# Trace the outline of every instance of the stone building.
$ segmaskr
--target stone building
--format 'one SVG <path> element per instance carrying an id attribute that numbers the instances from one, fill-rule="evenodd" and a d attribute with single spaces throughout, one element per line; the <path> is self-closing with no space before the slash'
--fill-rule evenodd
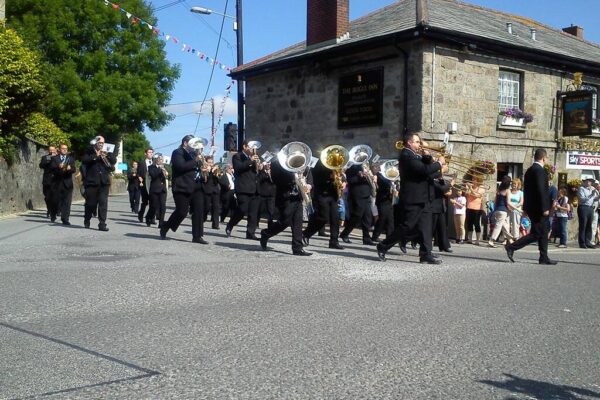
<path id="1" fill-rule="evenodd" d="M 562 150 L 562 96 L 557 93 L 572 89 L 574 73 L 581 71 L 586 88 L 593 91 L 593 113 L 596 120 L 596 85 L 600 85 L 600 46 L 583 39 L 583 28 L 573 26 L 559 30 L 529 19 L 452 0 L 402 0 L 353 21 L 349 21 L 349 0 L 308 0 L 307 40 L 243 65 L 232 72 L 232 77 L 246 81 L 246 139 L 261 139 L 269 150 L 276 150 L 291 140 L 305 141 L 315 152 L 327 144 L 357 145 L 365 142 L 384 158 L 396 157 L 394 144 L 404 131 L 424 131 L 426 140 L 439 144 L 449 123 L 455 122 L 458 130 L 449 136 L 455 154 L 492 161 L 497 164 L 498 176 L 489 177 L 492 182 L 502 175 L 520 176 L 531 163 L 534 148 L 546 147 L 560 172 L 568 173 L 567 179 L 579 178 L 581 174 L 599 175 L 592 168 L 600 168 L 600 153 L 589 154 L 588 164 L 598 163 L 589 170 L 567 169 L 568 153 Z M 499 112 L 517 107 L 534 116 L 530 123 L 503 118 Z M 597 134 L 573 145 L 600 149 Z"/>

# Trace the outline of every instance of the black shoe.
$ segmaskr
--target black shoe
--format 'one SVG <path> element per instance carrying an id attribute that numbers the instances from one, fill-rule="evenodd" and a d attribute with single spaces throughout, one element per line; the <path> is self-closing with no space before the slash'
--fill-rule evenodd
<path id="1" fill-rule="evenodd" d="M 586 243 L 586 248 L 591 249 L 595 248 L 595 245 L 590 243 Z"/>
<path id="2" fill-rule="evenodd" d="M 412 241 L 411 246 L 413 250 L 417 249 L 417 244 L 416 242 L 413 242 Z"/>
<path id="3" fill-rule="evenodd" d="M 66 226 L 70 226 L 72 224 L 68 221 L 62 221 L 62 224 Z"/>
<path id="4" fill-rule="evenodd" d="M 231 228 L 227 227 L 226 227 L 225 231 L 226 235 L 226 237 L 230 237 L 231 236 L 231 232 L 232 232 Z"/>
<path id="5" fill-rule="evenodd" d="M 384 250 L 380 242 L 376 247 L 378 256 L 381 261 L 385 261 L 386 259 L 386 250 Z"/>
<path id="6" fill-rule="evenodd" d="M 329 246 L 330 249 L 335 249 L 342 250 L 345 248 L 338 243 L 340 242 L 333 242 L 335 243 L 330 243 Z"/>
<path id="7" fill-rule="evenodd" d="M 377 242 L 374 241 L 370 239 L 365 239 L 367 240 L 363 240 L 363 245 L 371 245 L 369 246 L 377 245 Z"/>
<path id="8" fill-rule="evenodd" d="M 255 234 L 251 234 L 247 233 L 246 235 L 246 239 L 259 241 L 260 240 Z"/>
<path id="9" fill-rule="evenodd" d="M 308 237 L 303 234 L 302 237 L 302 242 L 304 247 L 308 247 L 309 245 L 309 237 Z"/>
<path id="10" fill-rule="evenodd" d="M 138 214 L 138 220 L 139 222 L 143 222 L 144 221 L 143 214 L 139 213 Z"/>
<path id="11" fill-rule="evenodd" d="M 400 244 L 399 247 L 400 249 L 403 254 L 407 254 L 407 250 L 405 245 Z"/>
<path id="12" fill-rule="evenodd" d="M 506 244 L 505 248 L 507 255 L 508 259 L 512 262 L 514 263 L 514 257 L 513 259 L 514 251 L 514 250 L 507 245 Z"/>
<path id="13" fill-rule="evenodd" d="M 192 240 L 193 243 L 206 244 L 208 244 L 208 242 L 201 237 L 200 238 L 196 238 Z"/>
<path id="14" fill-rule="evenodd" d="M 546 265 L 557 265 L 558 263 L 558 261 L 549 259 L 545 260 L 539 260 L 539 264 Z"/>
<path id="15" fill-rule="evenodd" d="M 453 253 L 453 250 L 449 249 L 442 249 L 439 251 L 449 253 Z"/>
<path id="16" fill-rule="evenodd" d="M 84 221 L 84 228 L 89 229 L 90 227 L 90 221 Z"/>
<path id="17" fill-rule="evenodd" d="M 346 243 L 350 244 L 351 242 L 348 237 L 344 237 L 340 236 L 340 237 L 344 243 Z"/>
<path id="18" fill-rule="evenodd" d="M 265 234 L 265 230 L 262 230 L 261 232 L 260 243 L 262 250 L 266 251 L 267 249 L 268 238 L 267 238 Z"/>
<path id="19" fill-rule="evenodd" d="M 307 252 L 302 249 L 302 250 L 293 251 L 293 255 L 300 256 L 310 256 L 313 254 L 309 252 Z"/>
<path id="20" fill-rule="evenodd" d="M 426 256 L 420 258 L 420 263 L 425 264 L 437 265 L 442 263 L 442 261 L 433 257 L 434 256 Z"/>
<path id="21" fill-rule="evenodd" d="M 146 221 L 147 228 L 148 226 L 149 228 L 152 224 L 151 221 Z"/>
<path id="22" fill-rule="evenodd" d="M 109 231 L 109 228 L 105 225 L 99 225 L 98 228 L 99 231 L 103 231 L 105 232 Z"/>
<path id="23" fill-rule="evenodd" d="M 49 211 L 47 211 L 46 216 L 46 218 L 49 218 L 50 214 Z"/>
<path id="24" fill-rule="evenodd" d="M 163 225 L 160 229 L 160 238 L 164 240 L 165 238 L 166 240 L 166 235 L 169 229 L 167 224 L 163 224 Z"/>
<path id="25" fill-rule="evenodd" d="M 372 238 L 371 240 L 376 243 L 379 243 L 381 240 L 378 238 Z"/>

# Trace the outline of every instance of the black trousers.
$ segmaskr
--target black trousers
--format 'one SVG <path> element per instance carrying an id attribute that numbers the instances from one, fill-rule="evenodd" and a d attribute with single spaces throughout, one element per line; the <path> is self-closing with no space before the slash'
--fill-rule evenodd
<path id="1" fill-rule="evenodd" d="M 247 216 L 247 226 L 246 233 L 249 235 L 254 235 L 257 227 L 258 214 L 258 210 L 260 203 L 260 199 L 258 195 L 243 194 L 239 193 L 236 194 L 237 200 L 237 206 L 232 216 L 227 225 L 227 229 L 231 230 L 242 220 L 244 216 Z"/>
<path id="2" fill-rule="evenodd" d="M 229 190 L 229 191 L 222 193 L 220 199 L 221 203 L 220 218 L 220 222 L 224 222 L 225 218 L 231 216 L 236 207 L 236 201 L 234 195 L 234 190 Z"/>
<path id="3" fill-rule="evenodd" d="M 539 261 L 548 261 L 548 217 L 542 216 L 540 219 L 535 221 L 531 218 L 531 228 L 529 234 L 519 239 L 513 243 L 506 246 L 511 249 L 516 251 L 528 245 L 537 241 L 540 255 Z"/>
<path id="4" fill-rule="evenodd" d="M 258 219 L 264 215 L 267 217 L 268 225 L 266 226 L 271 226 L 275 217 L 276 212 L 275 197 L 273 196 L 260 196 L 260 201 Z M 257 223 L 258 225 L 258 220 Z"/>
<path id="5" fill-rule="evenodd" d="M 296 196 L 281 202 L 277 206 L 279 213 L 279 219 L 272 224 L 271 227 L 261 231 L 261 235 L 265 235 L 266 238 L 270 238 L 280 233 L 288 227 L 291 227 L 292 237 L 292 251 L 302 251 L 302 238 L 303 208 L 301 196 Z"/>
<path id="6" fill-rule="evenodd" d="M 360 225 L 362 230 L 362 235 L 363 241 L 370 240 L 369 228 L 372 222 L 371 203 L 370 197 L 364 198 L 357 198 L 350 197 L 350 218 L 340 236 L 343 237 L 348 237 L 354 228 Z"/>
<path id="7" fill-rule="evenodd" d="M 475 230 L 476 234 L 481 232 L 481 221 L 483 212 L 482 210 L 478 210 L 466 209 L 466 229 L 467 233 Z"/>
<path id="8" fill-rule="evenodd" d="M 46 206 L 48 214 L 52 216 L 52 211 L 54 211 L 54 215 L 56 215 L 56 212 L 53 207 L 55 206 L 53 196 L 54 196 L 53 189 L 53 184 L 44 184 L 43 187 L 43 193 Z"/>
<path id="9" fill-rule="evenodd" d="M 72 200 L 72 196 L 73 188 L 65 188 L 64 185 L 60 185 L 56 189 L 58 197 L 58 210 L 60 210 L 61 218 L 62 222 L 69 222 Z"/>
<path id="10" fill-rule="evenodd" d="M 107 210 L 109 189 L 110 185 L 101 185 L 99 186 L 86 186 L 85 191 L 85 210 L 84 221 L 89 222 L 91 219 L 94 212 L 97 207 L 97 214 L 99 222 L 99 226 L 106 226 Z"/>
<path id="11" fill-rule="evenodd" d="M 593 244 L 594 236 L 592 230 L 592 222 L 596 215 L 593 207 L 587 206 L 579 205 L 577 212 L 579 228 L 578 233 L 578 238 L 579 246 L 585 246 Z"/>
<path id="12" fill-rule="evenodd" d="M 423 256 L 427 256 L 431 255 L 432 249 L 432 214 L 428 204 L 411 204 L 409 205 L 402 205 L 400 216 L 400 220 L 396 222 L 394 232 L 380 243 L 383 249 L 387 251 L 397 243 L 406 243 L 414 237 L 416 237 L 421 248 L 420 252 Z"/>
<path id="13" fill-rule="evenodd" d="M 151 199 L 146 186 L 142 186 L 140 189 L 140 194 L 141 200 L 140 205 L 140 209 L 138 213 L 138 217 L 141 218 L 143 217 L 147 206 L 148 206 L 148 212 L 145 218 L 146 222 L 155 220 L 154 211 L 154 207 L 152 206 Z"/>
<path id="14" fill-rule="evenodd" d="M 328 195 L 318 195 L 314 197 L 313 205 L 315 208 L 315 212 L 310 216 L 307 228 L 303 231 L 303 235 L 309 238 L 324 228 L 326 224 L 330 224 L 330 237 L 329 244 L 337 244 L 339 240 L 340 217 L 338 210 L 338 201 L 334 196 Z"/>
<path id="15" fill-rule="evenodd" d="M 197 239 L 203 236 L 204 195 L 204 193 L 200 189 L 190 193 L 173 192 L 173 196 L 175 204 L 175 209 L 168 220 L 163 226 L 175 232 L 178 228 L 183 220 L 187 217 L 190 207 L 193 209 L 192 219 L 192 233 L 193 239 Z"/>
<path id="16" fill-rule="evenodd" d="M 151 198 L 150 202 L 154 209 L 153 215 L 157 218 L 159 222 L 159 227 L 164 223 L 164 219 L 166 210 L 166 204 L 167 192 L 160 192 L 158 193 L 151 193 L 149 198 Z"/>
<path id="17" fill-rule="evenodd" d="M 220 193 L 214 193 L 212 194 L 205 194 L 204 203 L 205 201 L 204 208 L 204 212 L 203 221 L 207 221 L 209 213 L 211 217 L 212 228 L 217 229 L 219 228 L 220 203 Z"/>
<path id="18" fill-rule="evenodd" d="M 394 210 L 391 201 L 385 201 L 377 205 L 378 212 L 379 216 L 374 228 L 373 235 L 373 240 L 378 239 L 381 233 L 385 233 L 387 239 L 393 232 L 394 228 Z"/>
<path id="19" fill-rule="evenodd" d="M 448 238 L 447 225 L 447 215 L 446 211 L 441 213 L 432 213 L 432 220 L 433 236 L 435 237 L 436 243 L 440 251 L 445 250 L 449 250 L 451 246 Z"/>
<path id="20" fill-rule="evenodd" d="M 135 190 L 130 190 L 128 191 L 129 195 L 130 204 L 132 211 L 137 213 L 139 211 L 140 201 L 140 191 L 137 187 Z"/>

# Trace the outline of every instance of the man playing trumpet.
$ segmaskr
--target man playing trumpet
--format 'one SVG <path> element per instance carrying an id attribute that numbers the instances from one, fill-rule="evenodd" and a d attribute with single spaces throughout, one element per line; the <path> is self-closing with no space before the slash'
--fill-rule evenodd
<path id="1" fill-rule="evenodd" d="M 84 184 L 85 186 L 85 207 L 84 224 L 85 228 L 89 228 L 92 215 L 98 207 L 98 218 L 99 222 L 98 229 L 101 231 L 109 231 L 106 225 L 108 198 L 110 183 L 110 173 L 114 170 L 114 166 L 116 159 L 113 153 L 107 153 L 103 151 L 105 141 L 103 136 L 98 136 L 91 142 L 92 147 L 87 150 L 82 159 L 82 163 L 85 167 L 86 172 Z"/>

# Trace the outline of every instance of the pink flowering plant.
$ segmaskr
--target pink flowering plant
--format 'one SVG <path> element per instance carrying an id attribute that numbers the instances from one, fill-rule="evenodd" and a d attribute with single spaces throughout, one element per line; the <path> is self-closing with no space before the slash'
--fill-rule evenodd
<path id="1" fill-rule="evenodd" d="M 533 121 L 534 119 L 533 115 L 529 113 L 527 113 L 522 110 L 518 108 L 513 108 L 511 109 L 507 109 L 498 113 L 502 116 L 511 117 L 515 119 L 519 119 L 523 118 L 525 123 L 529 123 Z"/>
<path id="2" fill-rule="evenodd" d="M 557 170 L 557 166 L 555 165 L 546 164 L 545 163 L 544 168 L 546 171 L 549 178 L 549 179 L 553 179 L 554 176 Z"/>

